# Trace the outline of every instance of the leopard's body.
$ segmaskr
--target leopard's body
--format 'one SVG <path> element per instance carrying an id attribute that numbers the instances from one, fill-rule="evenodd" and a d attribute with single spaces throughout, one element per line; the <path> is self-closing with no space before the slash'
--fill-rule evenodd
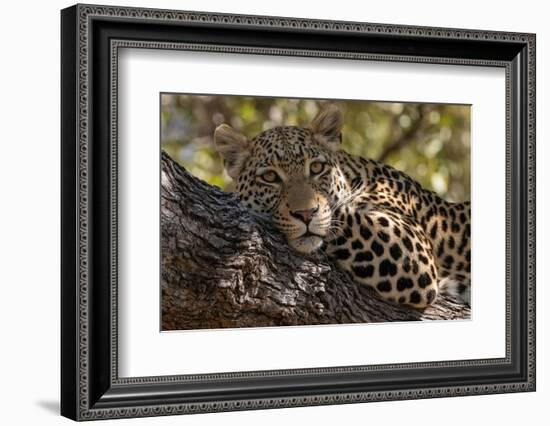
<path id="1" fill-rule="evenodd" d="M 470 294 L 470 203 L 450 203 L 424 188 L 407 174 L 374 160 L 351 156 L 340 149 L 342 117 L 339 107 L 327 103 L 308 128 L 287 126 L 270 129 L 249 140 L 225 124 L 217 128 L 215 135 L 216 148 L 223 155 L 226 170 L 235 181 L 237 190 L 243 203 L 255 211 L 269 215 L 293 248 L 304 253 L 324 249 L 338 267 L 349 272 L 357 283 L 372 286 L 384 299 L 421 308 L 433 303 L 441 289 L 469 303 Z"/>

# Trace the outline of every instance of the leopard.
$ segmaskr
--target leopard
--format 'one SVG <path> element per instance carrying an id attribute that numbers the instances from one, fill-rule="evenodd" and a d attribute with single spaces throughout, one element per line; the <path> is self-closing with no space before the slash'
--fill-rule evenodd
<path id="1" fill-rule="evenodd" d="M 453 202 L 445 200 L 404 172 L 374 159 L 351 155 L 342 148 L 344 117 L 341 105 L 333 102 L 325 102 L 307 126 L 275 126 L 249 138 L 226 123 L 216 126 L 213 137 L 215 149 L 223 159 L 224 169 L 232 180 L 241 203 L 251 210 L 268 218 L 283 235 L 292 249 L 305 254 L 323 251 L 337 268 L 347 272 L 355 283 L 371 288 L 385 301 L 422 310 L 434 303 L 443 293 L 460 303 L 470 306 L 471 270 L 471 250 L 470 246 L 471 210 L 469 201 Z"/>

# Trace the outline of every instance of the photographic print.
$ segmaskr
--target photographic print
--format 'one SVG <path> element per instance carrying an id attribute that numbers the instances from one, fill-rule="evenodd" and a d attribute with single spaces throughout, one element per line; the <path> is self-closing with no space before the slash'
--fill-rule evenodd
<path id="1" fill-rule="evenodd" d="M 536 35 L 526 33 L 122 7 L 77 4 L 61 12 L 61 414 L 74 420 L 106 419 L 536 391 L 535 311 L 536 207 L 535 199 Z"/>
<path id="2" fill-rule="evenodd" d="M 138 417 L 536 391 L 535 311 L 536 207 L 535 199 L 536 35 L 527 33 L 338 21 L 77 4 L 61 12 L 61 414 L 74 420 Z"/>
<path id="3" fill-rule="evenodd" d="M 279 98 L 162 93 L 160 97 L 162 166 L 161 187 L 161 322 L 163 331 L 174 330 L 404 321 L 469 319 L 471 299 L 470 192 L 470 105 Z"/>

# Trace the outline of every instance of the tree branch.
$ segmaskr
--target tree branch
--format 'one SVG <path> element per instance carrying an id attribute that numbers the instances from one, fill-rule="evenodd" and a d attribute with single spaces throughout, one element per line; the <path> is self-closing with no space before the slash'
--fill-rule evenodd
<path id="1" fill-rule="evenodd" d="M 355 284 L 346 273 L 338 270 L 323 254 L 303 255 L 293 251 L 271 224 L 243 207 L 234 194 L 224 192 L 193 177 L 163 152 L 162 156 L 161 199 L 161 242 L 162 330 L 175 330 L 210 328 L 357 323 L 430 319 L 449 319 L 470 318 L 470 312 L 468 308 L 443 297 L 423 312 L 385 302 L 367 287 Z"/>
<path id="2" fill-rule="evenodd" d="M 403 132 L 400 137 L 392 138 L 393 142 L 387 145 L 380 155 L 378 157 L 378 161 L 382 162 L 386 162 L 387 158 L 393 153 L 401 149 L 405 146 L 417 140 L 419 134 L 425 130 L 428 127 L 425 118 L 426 114 L 425 107 L 420 107 L 418 111 L 419 115 L 409 127 L 405 130 Z M 395 119 L 397 123 L 400 116 L 395 116 Z"/>

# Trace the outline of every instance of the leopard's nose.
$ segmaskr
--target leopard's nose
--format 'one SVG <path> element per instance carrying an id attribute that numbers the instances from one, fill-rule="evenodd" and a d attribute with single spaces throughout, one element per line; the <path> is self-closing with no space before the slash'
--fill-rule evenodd
<path id="1" fill-rule="evenodd" d="M 306 225 L 310 223 L 315 214 L 317 213 L 319 209 L 319 205 L 318 204 L 315 208 L 302 210 L 291 210 L 290 212 L 291 216 L 292 216 L 304 222 Z"/>

